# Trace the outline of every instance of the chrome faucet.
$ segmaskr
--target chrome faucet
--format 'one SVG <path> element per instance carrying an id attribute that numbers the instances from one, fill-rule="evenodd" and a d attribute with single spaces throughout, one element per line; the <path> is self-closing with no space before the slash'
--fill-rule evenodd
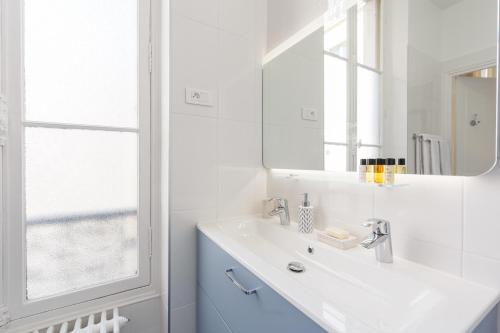
<path id="1" fill-rule="evenodd" d="M 367 249 L 375 249 L 376 257 L 377 261 L 384 263 L 392 263 L 393 259 L 392 244 L 390 228 L 390 222 L 380 219 L 369 219 L 363 226 L 372 228 L 372 233 L 368 238 L 361 242 L 362 246 Z"/>
<path id="2" fill-rule="evenodd" d="M 280 219 L 280 224 L 283 225 L 290 225 L 290 219 L 289 215 L 288 202 L 286 199 L 278 198 L 273 198 L 268 201 L 274 201 L 275 205 L 275 207 L 272 211 L 268 213 L 270 216 L 274 216 L 279 215 Z"/>

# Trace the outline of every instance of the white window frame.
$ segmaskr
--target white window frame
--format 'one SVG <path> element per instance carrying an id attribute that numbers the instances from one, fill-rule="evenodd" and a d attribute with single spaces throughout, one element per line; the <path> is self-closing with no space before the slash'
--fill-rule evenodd
<path id="1" fill-rule="evenodd" d="M 6 69 L 5 62 L 5 4 L 4 0 L 0 0 L 0 77 L 0 108 L 6 108 L 7 106 L 5 86 L 6 83 L 5 76 Z M 6 324 L 10 319 L 8 309 L 5 303 L 4 282 L 4 246 L 0 244 L 0 327 Z M 0 146 L 0 242 L 4 243 L 4 221 L 6 220 L 6 216 L 4 208 L 4 194 L 3 190 L 4 183 L 3 178 L 5 167 L 4 154 L 5 150 L 3 146 Z"/>
<path id="2" fill-rule="evenodd" d="M 380 79 L 380 108 L 382 105 L 382 81 L 382 71 L 362 64 L 358 62 L 358 36 L 357 32 L 358 28 L 357 24 L 358 14 L 358 9 L 356 4 L 347 10 L 346 17 L 347 34 L 346 38 L 347 42 L 347 58 L 325 50 L 324 55 L 328 57 L 332 57 L 346 62 L 347 73 L 346 83 L 347 87 L 346 92 L 347 109 L 346 138 L 346 142 L 335 142 L 325 141 L 323 146 L 341 146 L 346 147 L 346 171 L 356 171 L 358 163 L 357 152 L 358 148 L 365 147 L 370 147 L 382 149 L 382 121 L 379 128 L 380 137 L 379 139 L 380 145 L 372 144 L 365 144 L 358 140 L 357 125 L 357 106 L 358 86 L 357 88 L 358 68 L 360 67 L 378 74 Z M 382 39 L 380 39 L 379 60 L 379 65 L 382 69 Z M 382 111 L 379 116 L 381 121 L 382 119 Z M 382 14 L 379 19 L 382 20 Z M 382 35 L 382 31 L 380 31 L 381 37 Z M 381 5 L 380 10 L 383 10 Z M 380 22 L 380 28 L 382 23 Z"/>
<path id="3" fill-rule="evenodd" d="M 4 0 L 4 9 L 8 33 L 6 43 L 8 50 L 6 54 L 7 98 L 9 102 L 9 137 L 4 151 L 3 172 L 2 177 L 5 181 L 2 185 L 4 207 L 3 215 L 4 241 L 4 266 L 9 268 L 2 271 L 4 296 L 11 320 L 20 320 L 32 316 L 33 320 L 39 320 L 36 315 L 43 313 L 50 313 L 60 316 L 77 308 L 90 309 L 111 301 L 115 304 L 126 304 L 159 296 L 159 282 L 157 276 L 159 269 L 159 257 L 152 254 L 158 252 L 159 243 L 158 234 L 152 231 L 159 228 L 159 177 L 159 137 L 159 111 L 152 112 L 159 107 L 159 77 L 153 70 L 158 64 L 152 57 L 153 47 L 160 43 L 155 27 L 160 25 L 158 16 L 152 14 L 151 7 L 159 8 L 159 0 L 138 0 L 139 31 L 138 53 L 138 87 L 139 104 L 138 129 L 117 129 L 122 131 L 137 132 L 139 136 L 139 175 L 138 258 L 138 276 L 87 288 L 77 291 L 39 300 L 26 300 L 26 257 L 24 224 L 23 181 L 23 133 L 26 123 L 22 117 L 24 113 L 23 80 L 23 43 L 24 29 L 23 1 L 15 0 Z M 118 128 L 81 125 L 39 124 L 31 123 L 32 126 L 83 128 L 95 130 L 115 130 Z M 0 310 L 2 302 L 2 295 L 0 291 Z"/>

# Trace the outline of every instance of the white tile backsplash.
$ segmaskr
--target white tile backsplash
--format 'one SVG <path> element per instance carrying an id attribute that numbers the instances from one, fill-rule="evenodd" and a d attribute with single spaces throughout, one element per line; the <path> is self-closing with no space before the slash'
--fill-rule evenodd
<path id="1" fill-rule="evenodd" d="M 266 173 L 260 168 L 252 168 L 230 167 L 220 166 L 218 181 L 219 187 L 217 195 L 217 218 L 224 218 L 247 215 L 252 215 L 260 212 L 262 199 L 266 197 L 265 185 Z"/>
<path id="2" fill-rule="evenodd" d="M 398 182 L 407 186 L 388 189 L 369 185 L 357 184 L 357 175 L 353 173 L 345 174 L 280 170 L 269 171 L 268 184 L 268 194 L 273 195 L 280 195 L 289 199 L 292 205 L 292 218 L 296 217 L 297 198 L 301 192 L 310 192 L 315 207 L 316 226 L 321 229 L 331 225 L 340 226 L 362 233 L 364 229 L 356 228 L 366 217 L 377 217 L 391 221 L 394 251 L 395 255 L 453 274 L 494 287 L 500 288 L 500 245 L 497 239 L 500 232 L 498 199 L 500 195 L 500 167 L 497 167 L 491 174 L 474 178 L 454 177 L 416 176 L 410 175 L 399 177 Z M 289 177 L 294 173 L 297 177 Z"/>
<path id="3" fill-rule="evenodd" d="M 374 217 L 390 220 L 395 232 L 394 237 L 402 237 L 414 239 L 441 245 L 459 250 L 462 248 L 462 180 L 449 177 L 427 177 L 423 178 L 407 176 L 407 180 L 412 184 L 399 188 L 376 188 L 374 194 Z"/>
<path id="4" fill-rule="evenodd" d="M 464 197 L 464 251 L 494 259 L 500 260 L 500 244 L 499 240 L 500 230 L 500 168 L 495 168 L 490 174 L 480 177 L 466 178 L 464 182 L 465 186 Z"/>
<path id="5" fill-rule="evenodd" d="M 500 289 L 500 261 L 464 252 L 463 261 L 463 276 L 467 279 L 486 285 L 499 289 Z"/>
<path id="6" fill-rule="evenodd" d="M 393 252 L 398 256 L 436 269 L 460 276 L 462 273 L 462 251 L 459 249 L 451 248 L 438 244 L 419 240 L 412 238 L 407 238 L 398 231 L 398 226 L 394 226 L 392 229 L 393 235 Z"/>

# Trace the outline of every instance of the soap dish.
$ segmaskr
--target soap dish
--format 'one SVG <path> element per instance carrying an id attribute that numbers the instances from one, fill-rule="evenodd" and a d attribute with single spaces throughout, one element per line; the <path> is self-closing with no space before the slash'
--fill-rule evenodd
<path id="1" fill-rule="evenodd" d="M 330 236 L 324 232 L 320 232 L 319 231 L 318 236 L 319 241 L 332 246 L 340 249 L 345 250 L 355 247 L 359 244 L 358 239 L 358 238 L 352 235 L 345 239 L 338 239 Z"/>

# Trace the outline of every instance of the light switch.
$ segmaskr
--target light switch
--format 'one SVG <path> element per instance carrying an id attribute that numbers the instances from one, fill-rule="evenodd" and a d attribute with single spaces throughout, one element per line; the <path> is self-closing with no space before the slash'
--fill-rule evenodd
<path id="1" fill-rule="evenodd" d="M 308 108 L 302 108 L 302 118 L 303 120 L 314 121 L 318 121 L 318 112 L 316 109 Z"/>
<path id="2" fill-rule="evenodd" d="M 203 106 L 212 106 L 212 97 L 210 92 L 198 89 L 190 88 L 186 88 L 186 102 L 187 104 L 191 104 Z"/>

